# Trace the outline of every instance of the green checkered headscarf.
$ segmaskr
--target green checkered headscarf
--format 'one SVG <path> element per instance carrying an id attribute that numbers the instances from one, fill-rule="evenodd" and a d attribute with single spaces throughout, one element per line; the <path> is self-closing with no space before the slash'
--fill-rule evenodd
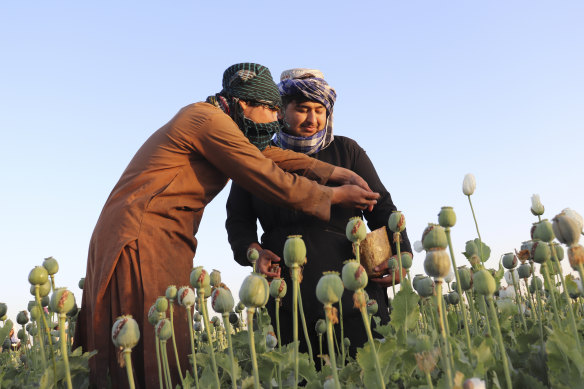
<path id="1" fill-rule="evenodd" d="M 255 101 L 277 107 L 281 107 L 281 97 L 277 86 L 268 68 L 259 64 L 251 63 L 237 63 L 224 71 L 222 85 L 223 89 L 220 93 L 221 95 L 234 97 L 246 101 Z"/>
<path id="2" fill-rule="evenodd" d="M 209 96 L 205 101 L 221 109 L 233 119 L 250 142 L 256 146 L 259 150 L 263 150 L 267 147 L 275 133 L 279 131 L 280 125 L 278 121 L 267 123 L 256 123 L 244 116 L 238 100 L 263 104 L 279 109 L 282 105 L 281 97 L 277 86 L 273 80 L 268 67 L 253 63 L 240 63 L 230 66 L 223 74 L 222 91 L 214 96 Z"/>

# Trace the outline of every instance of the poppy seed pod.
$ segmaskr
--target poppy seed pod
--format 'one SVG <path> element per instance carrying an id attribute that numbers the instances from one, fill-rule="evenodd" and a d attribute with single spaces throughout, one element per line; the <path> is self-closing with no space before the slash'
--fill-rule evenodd
<path id="1" fill-rule="evenodd" d="M 56 288 L 51 297 L 50 304 L 51 309 L 55 312 L 60 314 L 63 313 L 67 313 L 74 307 L 75 303 L 75 299 L 73 293 L 65 288 Z"/>
<path id="2" fill-rule="evenodd" d="M 159 313 L 156 308 L 156 304 L 153 304 L 150 308 L 148 312 L 148 321 L 151 325 L 155 326 L 157 323 L 159 319 Z"/>
<path id="3" fill-rule="evenodd" d="M 479 294 L 485 296 L 492 296 L 497 289 L 496 281 L 489 271 L 485 269 L 481 269 L 474 273 L 473 282 L 474 286 L 474 290 Z"/>
<path id="4" fill-rule="evenodd" d="M 367 285 L 368 281 L 368 277 L 364 268 L 360 263 L 355 260 L 349 260 L 344 262 L 344 265 L 342 269 L 342 280 L 344 285 L 348 290 L 355 291 L 359 289 L 363 289 Z"/>
<path id="5" fill-rule="evenodd" d="M 38 327 L 34 324 L 29 327 L 27 325 L 27 330 L 31 336 L 35 337 L 38 333 Z"/>
<path id="6" fill-rule="evenodd" d="M 40 319 L 41 319 L 41 311 L 39 307 L 37 306 L 33 306 L 30 311 L 31 317 L 32 320 L 37 321 Z"/>
<path id="7" fill-rule="evenodd" d="M 524 263 L 518 266 L 517 270 L 519 278 L 524 279 L 529 278 L 531 275 L 531 265 L 528 264 L 528 263 Z"/>
<path id="8" fill-rule="evenodd" d="M 315 325 L 315 331 L 318 332 L 316 333 L 321 335 L 325 333 L 326 333 L 326 321 L 323 319 L 318 319 Z"/>
<path id="9" fill-rule="evenodd" d="M 444 249 L 431 249 L 426 251 L 426 257 L 424 263 L 424 269 L 427 274 L 432 277 L 439 279 L 441 279 L 448 275 L 450 268 L 450 259 L 448 255 Z"/>
<path id="10" fill-rule="evenodd" d="M 155 305 L 158 312 L 165 312 L 168 308 L 168 301 L 165 296 L 159 296 L 156 301 Z"/>
<path id="11" fill-rule="evenodd" d="M 548 243 L 540 241 L 533 241 L 530 254 L 532 260 L 537 263 L 541 264 L 545 262 L 551 258 L 551 251 Z"/>
<path id="12" fill-rule="evenodd" d="M 577 244 L 579 240 L 580 236 L 582 232 L 582 228 L 577 219 L 573 217 L 568 216 L 563 210 L 561 213 L 555 216 L 552 220 L 552 225 L 553 231 L 556 237 L 560 242 L 569 246 Z"/>
<path id="13" fill-rule="evenodd" d="M 430 223 L 425 229 L 422 236 L 422 242 L 424 249 L 428 250 L 435 248 L 447 248 L 448 244 L 447 237 L 444 229 L 442 226 Z"/>
<path id="14" fill-rule="evenodd" d="M 41 285 L 47 283 L 48 279 L 48 273 L 47 271 L 44 267 L 40 266 L 35 266 L 31 271 L 29 274 L 28 279 L 31 285 Z"/>
<path id="15" fill-rule="evenodd" d="M 0 317 L 4 317 L 2 316 L 6 315 L 7 311 L 7 305 L 4 303 L 0 303 Z"/>
<path id="16" fill-rule="evenodd" d="M 194 321 L 193 327 L 194 331 L 196 331 L 201 332 L 203 329 L 202 322 L 198 321 L 196 321 L 195 323 Z"/>
<path id="17" fill-rule="evenodd" d="M 224 287 L 216 287 L 211 294 L 211 303 L 213 310 L 221 314 L 230 312 L 235 306 L 234 299 L 230 290 Z"/>
<path id="18" fill-rule="evenodd" d="M 549 220 L 545 219 L 539 222 L 533 223 L 531 231 L 531 235 L 532 239 L 539 240 L 546 242 L 550 242 L 555 238 L 552 224 Z"/>
<path id="19" fill-rule="evenodd" d="M 447 296 L 447 297 L 449 304 L 454 305 L 458 304 L 460 300 L 460 298 L 459 294 L 455 291 L 451 291 Z"/>
<path id="20" fill-rule="evenodd" d="M 252 264 L 256 264 L 255 263 L 259 258 L 259 253 L 257 249 L 255 248 L 249 248 L 246 253 L 247 260 Z"/>
<path id="21" fill-rule="evenodd" d="M 443 206 L 441 210 L 438 215 L 438 219 L 439 225 L 445 228 L 453 227 L 455 225 L 456 221 L 456 215 L 452 207 L 448 206 Z"/>
<path id="22" fill-rule="evenodd" d="M 444 281 L 447 283 L 449 283 L 453 281 L 455 277 L 454 271 L 452 270 L 450 270 L 448 274 L 444 277 Z"/>
<path id="23" fill-rule="evenodd" d="M 194 291 L 191 288 L 187 286 L 182 286 L 178 291 L 177 298 L 179 305 L 184 306 L 188 308 L 192 307 L 195 303 L 196 299 Z"/>
<path id="24" fill-rule="evenodd" d="M 239 316 L 234 312 L 230 312 L 228 318 L 230 324 L 234 325 L 239 322 Z"/>
<path id="25" fill-rule="evenodd" d="M 83 290 L 85 281 L 85 277 L 83 277 L 79 280 L 78 285 L 78 287 Z"/>
<path id="26" fill-rule="evenodd" d="M 208 273 L 204 269 L 201 265 L 192 269 L 190 276 L 190 283 L 192 287 L 198 290 L 203 289 L 208 286 L 210 286 L 210 277 Z"/>
<path id="27" fill-rule="evenodd" d="M 39 288 L 39 297 L 43 298 L 44 297 L 48 296 L 51 290 L 51 283 L 52 282 L 48 281 L 38 286 L 40 287 Z M 30 291 L 31 295 L 35 296 L 35 289 L 36 285 L 31 285 Z"/>
<path id="28" fill-rule="evenodd" d="M 243 312 L 244 308 L 245 310 L 245 304 L 244 306 L 243 302 L 239 301 L 235 308 L 235 312 L 239 313 Z"/>
<path id="29" fill-rule="evenodd" d="M 49 303 L 50 303 L 50 299 L 48 295 L 44 295 L 46 296 L 41 297 L 41 306 L 44 307 L 48 307 Z"/>
<path id="30" fill-rule="evenodd" d="M 290 269 L 300 266 L 304 265 L 306 258 L 306 245 L 302 239 L 301 235 L 291 235 L 288 236 L 284 246 L 283 254 L 285 263 Z"/>
<path id="31" fill-rule="evenodd" d="M 346 226 L 346 236 L 348 240 L 354 243 L 356 242 L 360 242 L 366 238 L 367 232 L 365 224 L 360 217 L 352 217 L 349 221 Z"/>
<path id="32" fill-rule="evenodd" d="M 410 269 L 412 265 L 413 261 L 413 258 L 411 253 L 407 252 L 403 252 L 401 253 L 402 267 L 405 269 Z"/>
<path id="33" fill-rule="evenodd" d="M 53 275 L 57 273 L 59 269 L 59 267 L 58 263 L 56 259 L 52 257 L 46 257 L 43 262 L 43 266 L 47 271 L 49 275 Z"/>
<path id="34" fill-rule="evenodd" d="M 269 296 L 269 286 L 267 280 L 262 276 L 256 273 L 252 273 L 245 278 L 239 290 L 239 300 L 248 308 L 258 308 L 263 306 L 267 303 Z"/>
<path id="35" fill-rule="evenodd" d="M 218 327 L 221 323 L 219 317 L 217 316 L 213 316 L 211 319 L 211 323 L 212 323 L 214 327 Z"/>
<path id="36" fill-rule="evenodd" d="M 196 311 L 193 316 L 193 320 L 196 321 L 200 322 L 202 320 L 202 316 L 200 312 Z"/>
<path id="37" fill-rule="evenodd" d="M 514 269 L 517 265 L 517 258 L 515 254 L 513 253 L 507 253 L 503 255 L 502 260 L 503 267 L 507 269 Z"/>
<path id="38" fill-rule="evenodd" d="M 399 264 L 397 259 L 397 255 L 396 255 L 389 257 L 387 264 L 387 269 L 390 274 L 394 271 L 399 268 Z"/>
<path id="39" fill-rule="evenodd" d="M 171 285 L 167 287 L 165 294 L 167 299 L 170 300 L 175 300 L 177 296 L 177 288 L 175 285 Z"/>
<path id="40" fill-rule="evenodd" d="M 156 326 L 155 331 L 156 335 L 160 340 L 165 341 L 169 339 L 172 335 L 172 327 L 170 322 L 171 321 L 165 318 L 160 320 L 159 320 Z"/>
<path id="41" fill-rule="evenodd" d="M 406 225 L 405 216 L 399 211 L 392 211 L 389 218 L 388 222 L 388 226 L 391 231 L 395 233 L 396 232 L 401 232 L 405 229 Z"/>
<path id="42" fill-rule="evenodd" d="M 113 342 L 116 347 L 129 348 L 135 347 L 138 342 L 140 338 L 140 332 L 138 324 L 132 317 L 131 315 L 124 315 L 117 318 L 116 322 L 113 324 L 112 328 L 111 337 Z"/>
<path id="43" fill-rule="evenodd" d="M 463 253 L 467 259 L 469 259 L 473 256 L 479 254 L 479 250 L 477 244 L 472 240 L 465 242 L 465 252 L 463 252 Z"/>
<path id="44" fill-rule="evenodd" d="M 420 296 L 421 297 L 429 297 L 434 295 L 435 293 L 435 284 L 431 277 L 422 277 L 418 282 L 418 287 L 416 290 Z"/>
<path id="45" fill-rule="evenodd" d="M 268 351 L 270 351 L 274 349 L 277 345 L 277 339 L 274 332 L 268 332 L 266 335 L 266 347 Z"/>
<path id="46" fill-rule="evenodd" d="M 541 279 L 537 276 L 533 276 L 535 277 L 532 277 L 529 287 L 529 289 L 531 293 L 535 293 L 536 290 L 540 290 L 540 292 L 543 288 L 543 283 Z"/>
<path id="47" fill-rule="evenodd" d="M 412 285 L 415 290 L 417 291 L 417 287 L 418 281 L 424 278 L 426 278 L 427 277 L 421 274 L 416 274 L 413 279 L 412 281 Z"/>
<path id="48" fill-rule="evenodd" d="M 214 287 L 219 285 L 221 282 L 221 275 L 220 271 L 214 269 L 210 274 L 210 285 Z"/>
<path id="49" fill-rule="evenodd" d="M 466 174 L 463 180 L 463 184 L 462 189 L 464 195 L 469 196 L 473 194 L 476 188 L 476 180 L 473 174 L 471 173 L 467 173 L 469 174 Z"/>
<path id="50" fill-rule="evenodd" d="M 374 299 L 369 299 L 366 304 L 367 313 L 370 315 L 375 315 L 378 311 L 378 304 L 376 300 Z"/>
<path id="51" fill-rule="evenodd" d="M 280 278 L 276 278 L 271 281 L 269 289 L 270 295 L 273 298 L 282 298 L 286 295 L 287 289 L 287 285 L 284 279 Z"/>
<path id="52" fill-rule="evenodd" d="M 18 312 L 16 319 L 17 323 L 21 325 L 25 325 L 29 320 L 27 311 L 23 311 L 25 310 Z"/>
<path id="53" fill-rule="evenodd" d="M 343 293 L 344 287 L 342 279 L 339 276 L 337 272 L 324 272 L 317 284 L 316 289 L 316 294 L 317 298 L 322 304 L 327 305 L 333 304 L 339 301 Z"/>
<path id="54" fill-rule="evenodd" d="M 584 264 L 584 247 L 580 245 L 572 245 L 568 250 L 568 257 L 571 267 L 576 270 L 579 268 L 579 265 Z"/>
<path id="55" fill-rule="evenodd" d="M 554 259 L 554 252 L 555 254 L 555 258 L 559 261 L 563 260 L 564 258 L 564 250 L 561 245 L 555 242 L 551 242 L 550 245 L 550 249 L 552 253 L 552 257 L 550 258 Z"/>

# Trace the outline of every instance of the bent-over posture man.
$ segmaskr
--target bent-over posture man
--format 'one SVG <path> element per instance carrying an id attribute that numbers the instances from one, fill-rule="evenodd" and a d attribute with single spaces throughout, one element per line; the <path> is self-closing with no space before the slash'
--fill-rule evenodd
<path id="1" fill-rule="evenodd" d="M 126 372 L 118 366 L 116 351 L 110 337 L 112 324 L 120 314 L 132 314 L 139 324 L 142 337 L 132 354 L 137 388 L 158 388 L 154 331 L 147 319 L 148 309 L 169 285 L 188 285 L 197 243 L 195 237 L 205 207 L 221 190 L 231 178 L 243 187 L 267 201 L 296 209 L 323 220 L 329 220 L 331 204 L 363 208 L 374 206 L 379 195 L 370 191 L 366 183 L 356 174 L 277 147 L 266 147 L 277 128 L 276 111 L 281 104 L 280 95 L 268 69 L 258 64 L 242 63 L 229 67 L 224 73 L 222 91 L 204 101 L 184 107 L 165 125 L 153 134 L 136 153 L 108 198 L 93 233 L 90 243 L 82 305 L 74 341 L 85 350 L 98 350 L 98 354 L 90 360 L 91 382 L 99 388 L 106 387 L 109 373 L 114 388 L 127 386 Z M 189 340 L 184 311 L 176 310 L 175 331 L 183 373 L 189 366 L 187 359 Z M 284 172 L 281 168 L 304 175 L 323 183 L 330 181 L 351 185 L 329 188 L 308 179 Z M 176 369 L 170 366 L 174 375 L 173 384 L 178 383 Z M 174 366 L 174 358 L 168 358 Z"/>

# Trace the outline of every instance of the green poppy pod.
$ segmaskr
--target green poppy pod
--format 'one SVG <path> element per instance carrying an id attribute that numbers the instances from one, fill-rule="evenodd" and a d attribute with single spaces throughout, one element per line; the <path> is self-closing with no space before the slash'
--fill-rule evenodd
<path id="1" fill-rule="evenodd" d="M 578 270 L 579 266 L 584 263 L 584 247 L 580 245 L 575 245 L 568 248 L 568 256 L 569 262 L 573 269 Z"/>
<path id="2" fill-rule="evenodd" d="M 214 286 L 218 286 L 221 282 L 221 274 L 219 270 L 213 269 L 211 273 L 210 274 L 210 285 L 214 287 Z"/>
<path id="3" fill-rule="evenodd" d="M 244 306 L 243 302 L 239 301 L 235 308 L 235 312 L 238 313 L 242 313 L 245 308 L 245 304 Z"/>
<path id="4" fill-rule="evenodd" d="M 212 291 L 210 284 L 206 284 L 208 285 L 205 285 L 201 288 L 197 289 L 197 296 L 200 297 L 202 296 L 206 299 L 211 295 Z"/>
<path id="5" fill-rule="evenodd" d="M 502 260 L 503 267 L 507 269 L 514 269 L 517 265 L 518 260 L 517 259 L 516 255 L 513 253 L 507 253 L 503 255 Z"/>
<path id="6" fill-rule="evenodd" d="M 445 228 L 453 227 L 456 223 L 456 215 L 452 207 L 448 206 L 443 206 L 441 210 L 438 215 L 438 219 L 439 225 Z"/>
<path id="7" fill-rule="evenodd" d="M 247 308 L 257 308 L 262 307 L 267 303 L 269 296 L 269 286 L 267 280 L 262 276 L 256 273 L 252 273 L 244 279 L 239 291 L 239 299 Z"/>
<path id="8" fill-rule="evenodd" d="M 50 299 L 48 295 L 44 295 L 46 296 L 41 297 L 41 306 L 44 307 L 48 307 L 50 303 Z"/>
<path id="9" fill-rule="evenodd" d="M 225 287 L 216 287 L 211 294 L 211 303 L 213 310 L 221 314 L 230 312 L 234 307 L 234 299 L 230 290 Z"/>
<path id="10" fill-rule="evenodd" d="M 266 335 L 266 347 L 268 351 L 270 351 L 274 349 L 277 345 L 277 339 L 274 332 L 268 332 Z"/>
<path id="11" fill-rule="evenodd" d="M 497 289 L 496 281 L 489 271 L 485 269 L 480 269 L 474 273 L 473 279 L 474 289 L 479 295 L 488 296 L 492 296 Z"/>
<path id="12" fill-rule="evenodd" d="M 0 317 L 4 317 L 2 316 L 6 315 L 7 311 L 7 305 L 4 303 L 0 303 Z"/>
<path id="13" fill-rule="evenodd" d="M 140 332 L 138 324 L 132 317 L 131 315 L 123 315 L 116 320 L 112 327 L 111 337 L 113 342 L 116 347 L 121 347 L 125 349 L 135 347 L 138 342 L 140 338 Z"/>
<path id="14" fill-rule="evenodd" d="M 374 299 L 369 299 L 367 302 L 366 307 L 367 313 L 370 315 L 375 315 L 378 311 L 378 304 L 376 300 Z"/>
<path id="15" fill-rule="evenodd" d="M 540 290 L 540 292 L 543 288 L 543 284 L 542 280 L 538 276 L 533 276 L 529 285 L 529 289 L 532 294 L 536 292 L 536 290 Z"/>
<path id="16" fill-rule="evenodd" d="M 39 307 L 37 306 L 35 306 L 30 309 L 31 319 L 35 321 L 39 321 L 41 318 L 41 311 Z"/>
<path id="17" fill-rule="evenodd" d="M 23 310 L 18 313 L 16 319 L 17 323 L 21 325 L 24 325 L 29 322 L 28 313 L 28 312 Z"/>
<path id="18" fill-rule="evenodd" d="M 531 267 L 528 263 L 524 263 L 520 265 L 519 264 L 518 270 L 517 268 L 519 278 L 524 279 L 529 278 L 531 275 Z"/>
<path id="19" fill-rule="evenodd" d="M 160 340 L 165 341 L 172 337 L 172 327 L 170 322 L 171 321 L 165 318 L 160 320 L 159 320 L 157 324 L 156 323 L 155 331 L 156 335 Z"/>
<path id="20" fill-rule="evenodd" d="M 530 254 L 533 261 L 537 263 L 541 264 L 547 261 L 551 258 L 551 251 L 548 243 L 535 240 L 537 241 L 533 241 Z"/>
<path id="21" fill-rule="evenodd" d="M 532 231 L 531 236 L 532 234 L 532 239 L 536 240 L 540 240 L 544 242 L 551 242 L 555 238 L 553 230 L 552 223 L 545 219 L 533 224 Z"/>
<path id="22" fill-rule="evenodd" d="M 168 301 L 165 296 L 159 296 L 156 301 L 155 305 L 158 312 L 165 312 L 168 308 Z"/>
<path id="23" fill-rule="evenodd" d="M 465 252 L 463 252 L 463 255 L 468 259 L 469 259 L 474 256 L 478 256 L 479 254 L 479 250 L 477 245 L 472 239 L 471 241 L 467 241 L 465 244 Z"/>
<path id="24" fill-rule="evenodd" d="M 210 277 L 208 273 L 204 270 L 203 266 L 199 266 L 192 269 L 190 276 L 190 283 L 192 287 L 198 290 L 203 289 L 207 286 L 210 286 Z"/>
<path id="25" fill-rule="evenodd" d="M 200 312 L 196 311 L 193 316 L 193 320 L 196 321 L 200 322 L 202 320 L 202 316 Z"/>
<path id="26" fill-rule="evenodd" d="M 453 281 L 451 284 L 452 291 L 453 290 L 455 291 L 458 290 L 458 285 L 456 281 Z"/>
<path id="27" fill-rule="evenodd" d="M 35 325 L 33 325 L 28 328 L 28 330 L 29 334 L 34 337 L 35 336 L 38 334 L 38 327 Z"/>
<path id="28" fill-rule="evenodd" d="M 389 218 L 388 222 L 388 226 L 391 231 L 395 233 L 397 232 L 401 232 L 405 229 L 406 225 L 405 216 L 399 211 L 392 211 Z"/>
<path id="29" fill-rule="evenodd" d="M 351 343 L 349 338 L 345 337 L 343 341 L 344 341 L 344 344 L 345 348 L 346 348 L 350 347 Z"/>
<path id="30" fill-rule="evenodd" d="M 40 266 L 35 266 L 31 271 L 29 274 L 28 279 L 31 285 L 40 285 L 45 284 L 48 280 L 48 275 L 49 275 L 47 271 L 44 267 Z"/>
<path id="31" fill-rule="evenodd" d="M 346 226 L 346 236 L 348 240 L 354 243 L 362 241 L 366 238 L 367 232 L 365 224 L 360 217 L 351 217 L 349 221 Z"/>
<path id="32" fill-rule="evenodd" d="M 27 307 L 27 310 L 30 312 L 33 307 L 36 306 L 37 306 L 36 300 L 29 300 Z"/>
<path id="33" fill-rule="evenodd" d="M 43 266 L 47 271 L 49 275 L 53 275 L 57 273 L 59 269 L 59 267 L 58 263 L 56 259 L 52 257 L 46 257 L 43 262 Z"/>
<path id="34" fill-rule="evenodd" d="M 412 281 L 412 285 L 415 290 L 417 291 L 418 289 L 417 285 L 419 280 L 420 280 L 427 277 L 426 276 L 422 274 L 416 274 L 413 279 Z"/>
<path id="35" fill-rule="evenodd" d="M 417 291 L 421 298 L 422 297 L 429 297 L 434 295 L 435 293 L 435 284 L 431 277 L 422 277 L 418 282 L 418 287 L 416 291 Z"/>
<path id="36" fill-rule="evenodd" d="M 422 236 L 422 244 L 424 249 L 428 250 L 434 248 L 440 248 L 444 249 L 447 248 L 448 244 L 447 238 L 444 227 L 434 224 L 430 223 L 425 229 Z"/>
<path id="37" fill-rule="evenodd" d="M 569 246 L 577 244 L 579 240 L 582 230 L 581 226 L 578 221 L 574 218 L 569 216 L 563 211 L 561 213 L 555 216 L 552 220 L 552 225 L 553 231 L 556 237 L 560 242 Z"/>
<path id="38" fill-rule="evenodd" d="M 284 279 L 280 278 L 276 278 L 271 281 L 269 289 L 270 295 L 273 298 L 282 298 L 286 295 L 287 289 L 287 285 Z"/>
<path id="39" fill-rule="evenodd" d="M 306 245 L 302 239 L 301 235 L 291 235 L 288 236 L 284 246 L 283 254 L 285 263 L 290 269 L 300 266 L 304 265 L 306 258 Z"/>
<path id="40" fill-rule="evenodd" d="M 389 274 L 390 274 L 394 271 L 395 271 L 399 268 L 399 264 L 397 259 L 397 255 L 393 255 L 395 256 L 392 256 L 388 259 L 387 266 Z"/>
<path id="41" fill-rule="evenodd" d="M 195 303 L 196 299 L 194 291 L 189 287 L 187 286 L 182 286 L 178 291 L 177 296 L 177 300 L 179 304 L 180 305 L 188 308 L 192 307 Z"/>
<path id="42" fill-rule="evenodd" d="M 205 343 L 208 343 L 209 342 L 209 338 L 206 332 L 202 332 L 200 336 L 201 337 L 201 341 Z M 199 331 L 202 331 L 202 326 L 200 330 L 199 328 Z"/>
<path id="43" fill-rule="evenodd" d="M 239 316 L 234 312 L 230 312 L 228 318 L 230 324 L 233 325 L 237 324 L 239 321 Z"/>
<path id="44" fill-rule="evenodd" d="M 247 260 L 253 265 L 259 258 L 259 251 L 255 248 L 249 248 L 246 253 Z"/>
<path id="45" fill-rule="evenodd" d="M 416 353 L 420 353 L 426 351 L 430 351 L 434 349 L 434 346 L 430 336 L 429 336 L 425 334 L 421 334 L 416 336 L 414 341 L 412 342 L 413 344 L 413 351 Z"/>
<path id="46" fill-rule="evenodd" d="M 151 325 L 155 326 L 157 323 L 159 319 L 159 313 L 156 308 L 156 304 L 153 304 L 150 308 L 148 312 L 148 321 Z"/>
<path id="47" fill-rule="evenodd" d="M 24 342 L 26 339 L 26 331 L 22 328 L 18 330 L 17 335 L 18 339 L 22 341 L 20 342 Z"/>
<path id="48" fill-rule="evenodd" d="M 342 269 L 342 281 L 344 285 L 348 290 L 355 291 L 363 288 L 367 285 L 368 281 L 368 277 L 364 268 L 360 263 L 355 260 L 349 260 L 344 262 L 344 265 Z"/>
<path id="49" fill-rule="evenodd" d="M 344 290 L 343 281 L 339 276 L 337 272 L 324 272 L 317 284 L 316 289 L 316 294 L 317 298 L 322 304 L 327 305 L 333 304 L 339 301 L 342 295 Z"/>
<path id="50" fill-rule="evenodd" d="M 455 291 L 450 291 L 452 292 L 448 293 L 447 297 L 449 304 L 454 305 L 458 304 L 460 300 L 460 298 L 459 294 Z"/>
<path id="51" fill-rule="evenodd" d="M 73 318 L 78 314 L 79 310 L 78 304 L 77 306 L 75 299 L 74 302 L 74 303 L 72 308 L 66 313 L 69 318 Z"/>
<path id="52" fill-rule="evenodd" d="M 48 296 L 51 290 L 51 283 L 52 282 L 48 281 L 43 284 L 39 285 L 39 297 L 44 298 L 42 297 Z M 35 296 L 35 286 L 37 285 L 31 285 L 30 291 L 31 295 Z"/>
<path id="53" fill-rule="evenodd" d="M 405 270 L 410 269 L 413 263 L 413 257 L 411 253 L 409 252 L 401 252 L 401 256 L 402 266 Z"/>
<path id="54" fill-rule="evenodd" d="M 211 319 L 211 323 L 212 323 L 214 327 L 218 327 L 221 323 L 219 317 L 217 316 L 213 316 Z"/>
<path id="55" fill-rule="evenodd" d="M 85 281 L 85 277 L 83 277 L 79 280 L 78 285 L 78 287 L 83 290 Z"/>
<path id="56" fill-rule="evenodd" d="M 451 262 L 446 250 L 438 248 L 439 249 L 427 249 L 426 253 L 426 257 L 424 263 L 424 267 L 426 274 L 437 279 L 441 279 L 447 276 L 450 270 L 450 264 Z"/>
<path id="57" fill-rule="evenodd" d="M 174 285 L 169 285 L 166 290 L 165 293 L 166 298 L 169 300 L 174 300 L 178 297 L 177 296 L 178 291 L 176 286 Z"/>
<path id="58" fill-rule="evenodd" d="M 72 292 L 71 292 L 65 288 L 56 288 L 51 297 L 50 304 L 51 309 L 55 312 L 60 314 L 69 312 L 73 308 L 75 304 L 75 298 Z"/>
<path id="59" fill-rule="evenodd" d="M 551 242 L 553 243 L 550 243 L 550 249 L 552 254 L 551 258 L 554 259 L 554 252 L 555 254 L 555 258 L 559 261 L 563 260 L 565 255 L 564 250 L 561 245 L 555 242 Z"/>
<path id="60" fill-rule="evenodd" d="M 318 319 L 315 325 L 315 330 L 317 334 L 321 335 L 326 333 L 327 326 L 326 325 L 326 321 L 323 319 Z"/>

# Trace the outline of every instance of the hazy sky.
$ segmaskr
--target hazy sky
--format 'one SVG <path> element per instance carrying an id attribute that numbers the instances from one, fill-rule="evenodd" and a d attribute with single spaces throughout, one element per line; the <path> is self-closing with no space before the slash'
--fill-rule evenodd
<path id="1" fill-rule="evenodd" d="M 419 240 L 427 222 L 436 222 L 441 205 L 453 205 L 459 220 L 452 233 L 456 252 L 462 252 L 466 241 L 477 237 L 468 202 L 460 190 L 465 173 L 473 172 L 478 184 L 473 200 L 483 240 L 493 249 L 489 265 L 494 268 L 501 254 L 520 247 L 536 218 L 529 213 L 531 194 L 539 193 L 549 219 L 567 206 L 584 214 L 582 159 L 584 108 L 584 1 L 490 1 L 267 2 L 208 2 L 194 1 L 85 2 L 4 2 L 0 7 L 0 130 L 1 137 L 0 254 L 4 268 L 0 291 L 0 301 L 8 304 L 10 318 L 25 307 L 30 298 L 27 274 L 46 257 L 53 256 L 61 262 L 56 285 L 70 287 L 80 302 L 79 278 L 85 274 L 88 242 L 104 202 L 134 153 L 151 133 L 167 122 L 180 108 L 221 90 L 222 71 L 235 62 L 252 61 L 267 65 L 276 79 L 285 68 L 300 67 L 320 68 L 339 95 L 335 108 L 335 133 L 355 138 L 367 151 L 398 208 L 404 212 L 411 241 Z M 226 188 L 207 208 L 197 237 L 200 243 L 194 264 L 222 271 L 223 278 L 235 293 L 249 269 L 234 263 L 224 232 Z M 423 272 L 423 253 L 414 257 L 413 274 Z M 456 262 L 466 264 L 462 254 Z"/>

